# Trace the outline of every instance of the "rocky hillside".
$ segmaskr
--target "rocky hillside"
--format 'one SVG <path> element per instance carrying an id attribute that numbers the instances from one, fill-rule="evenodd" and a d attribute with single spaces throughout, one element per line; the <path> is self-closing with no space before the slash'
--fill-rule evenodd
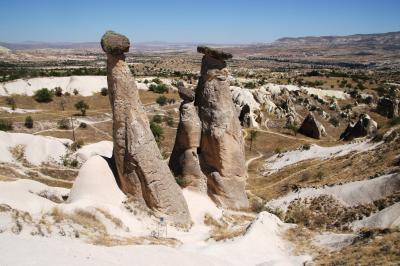
<path id="1" fill-rule="evenodd" d="M 388 49 L 400 49 L 400 32 L 388 32 L 390 33 L 368 34 L 359 34 L 344 36 L 333 36 L 303 37 L 293 38 L 287 37 L 276 40 L 272 45 L 280 46 L 284 45 L 285 46 L 330 46 L 335 47 L 344 46 L 377 47 L 384 47 Z"/>

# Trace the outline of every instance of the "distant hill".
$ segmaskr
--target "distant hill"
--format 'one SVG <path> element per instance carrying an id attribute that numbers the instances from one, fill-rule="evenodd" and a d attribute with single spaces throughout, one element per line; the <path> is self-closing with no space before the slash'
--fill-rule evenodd
<path id="1" fill-rule="evenodd" d="M 309 37 L 299 37 L 295 38 L 289 37 L 281 38 L 272 43 L 272 45 L 283 46 L 281 45 L 288 46 L 350 46 L 399 46 L 400 49 L 400 31 L 398 32 L 394 32 L 374 34 L 359 34 L 344 36 L 331 36 Z"/>
<path id="2" fill-rule="evenodd" d="M 12 43 L 0 42 L 0 46 L 2 46 L 7 48 L 11 50 L 17 50 L 38 49 L 49 49 L 47 48 L 56 49 L 93 49 L 100 48 L 100 46 L 98 42 L 83 42 L 79 43 L 67 42 L 58 42 L 54 43 L 40 42 L 32 42 Z"/>
<path id="3" fill-rule="evenodd" d="M 0 42 L 0 46 L 7 48 L 11 50 L 20 50 L 43 49 L 101 49 L 99 42 L 53 42 L 55 43 L 47 42 L 32 42 L 12 43 Z M 194 50 L 199 43 L 191 43 L 187 42 L 179 43 L 153 41 L 151 42 L 133 42 L 133 50 L 140 51 L 183 51 Z M 237 46 L 232 44 L 207 44 L 214 47 L 230 46 Z"/>
<path id="4" fill-rule="evenodd" d="M 133 47 L 132 51 L 143 52 L 157 52 L 180 51 L 186 51 L 195 50 L 196 46 L 200 44 L 205 44 L 214 47 L 226 47 L 231 48 L 236 47 L 242 49 L 248 49 L 252 50 L 256 47 L 273 47 L 286 48 L 309 47 L 316 46 L 328 48 L 348 47 L 361 48 L 369 48 L 400 49 L 400 31 L 395 32 L 372 34 L 359 34 L 344 36 L 324 36 L 316 37 L 312 36 L 306 37 L 287 37 L 281 38 L 271 43 L 243 44 L 221 44 L 185 42 L 164 42 L 160 41 L 144 42 L 133 42 Z M 0 46 L 13 50 L 48 49 L 76 49 L 80 50 L 91 49 L 101 49 L 99 42 L 32 42 L 12 43 L 0 42 Z"/>

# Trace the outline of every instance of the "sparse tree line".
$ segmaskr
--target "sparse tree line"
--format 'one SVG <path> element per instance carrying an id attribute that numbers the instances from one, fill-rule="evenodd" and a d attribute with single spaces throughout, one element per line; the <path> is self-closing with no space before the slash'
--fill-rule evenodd
<path id="1" fill-rule="evenodd" d="M 12 64 L 6 64 L 2 63 L 4 64 L 0 64 L 0 82 L 5 82 L 23 78 L 48 77 L 56 77 L 79 76 L 105 76 L 107 73 L 105 68 L 88 67 L 72 68 L 65 68 L 41 69 L 25 67 L 16 66 Z M 165 69 L 161 68 L 163 69 L 146 70 L 145 73 L 141 73 L 145 76 L 152 75 L 163 77 L 176 77 L 181 78 L 186 80 L 195 79 L 199 76 L 195 73 L 184 71 L 180 71 L 169 69 Z M 131 68 L 130 68 L 133 74 L 137 71 L 132 66 Z"/>
<path id="2" fill-rule="evenodd" d="M 87 75 L 102 76 L 106 75 L 106 68 L 86 68 L 88 67 L 69 69 L 37 69 L 33 68 L 11 67 L 5 68 L 0 68 L 0 82 L 10 81 L 22 78 L 48 77 L 55 77 L 78 76 L 85 76 Z"/>

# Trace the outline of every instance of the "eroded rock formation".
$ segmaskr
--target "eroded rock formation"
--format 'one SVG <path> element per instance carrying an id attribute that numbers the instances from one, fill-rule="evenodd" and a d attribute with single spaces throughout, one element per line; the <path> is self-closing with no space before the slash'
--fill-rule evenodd
<path id="1" fill-rule="evenodd" d="M 323 136 L 326 136 L 326 132 L 324 127 L 318 122 L 312 113 L 309 113 L 305 119 L 304 120 L 298 131 L 300 133 L 304 135 L 312 138 L 319 139 Z"/>
<path id="2" fill-rule="evenodd" d="M 369 136 L 371 137 L 375 135 L 377 131 L 377 123 L 367 114 L 361 114 L 358 120 L 355 124 L 351 123 L 348 126 L 342 134 L 341 133 L 340 139 L 347 140 L 352 140 L 355 138 Z"/>
<path id="3" fill-rule="evenodd" d="M 184 180 L 182 186 L 190 188 L 203 193 L 207 193 L 207 178 L 201 171 L 198 152 L 200 146 L 201 132 L 201 124 L 196 106 L 194 104 L 194 91 L 184 87 L 183 83 L 179 83 L 178 86 L 179 95 L 183 100 L 180 106 L 180 116 L 175 143 L 170 159 L 169 164 L 170 168 L 175 175 L 180 177 Z"/>
<path id="4" fill-rule="evenodd" d="M 126 62 L 124 53 L 129 51 L 130 43 L 127 37 L 110 31 L 104 34 L 100 43 L 107 56 L 107 76 L 109 95 L 113 113 L 113 133 L 114 147 L 113 154 L 121 187 L 124 192 L 131 195 L 135 200 L 146 205 L 160 215 L 166 215 L 173 222 L 187 226 L 190 222 L 190 217 L 187 205 L 182 193 L 168 167 L 164 162 L 149 126 L 149 122 L 139 97 L 135 81 Z"/>
<path id="5" fill-rule="evenodd" d="M 200 160 L 202 169 L 208 178 L 208 189 L 213 198 L 223 206 L 236 209 L 247 208 L 249 204 L 245 191 L 245 181 L 247 174 L 245 163 L 243 138 L 240 123 L 233 103 L 228 80 L 228 71 L 226 67 L 226 60 L 232 58 L 231 54 L 201 46 L 197 50 L 204 55 L 202 59 L 201 74 L 196 90 L 195 103 L 198 109 L 201 125 Z"/>
<path id="6" fill-rule="evenodd" d="M 391 99 L 383 97 L 380 97 L 377 104 L 377 112 L 382 115 L 389 118 L 395 118 L 399 116 L 399 100 L 397 99 Z"/>

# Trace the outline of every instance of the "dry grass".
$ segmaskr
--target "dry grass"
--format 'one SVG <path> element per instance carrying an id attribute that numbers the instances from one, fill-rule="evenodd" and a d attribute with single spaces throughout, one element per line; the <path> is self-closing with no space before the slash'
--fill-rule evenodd
<path id="1" fill-rule="evenodd" d="M 204 218 L 204 224 L 211 228 L 210 233 L 210 238 L 217 241 L 221 241 L 231 239 L 240 236 L 244 235 L 248 226 L 255 217 L 248 215 L 230 215 L 224 214 L 224 216 L 218 220 L 214 219 L 211 215 L 206 214 Z"/>
<path id="2" fill-rule="evenodd" d="M 136 237 L 122 238 L 118 238 L 112 237 L 108 235 L 104 235 L 97 237 L 91 241 L 92 244 L 97 245 L 106 246 L 110 247 L 111 246 L 134 245 L 161 245 L 173 247 L 179 246 L 181 243 L 180 241 L 174 238 L 167 238 L 145 237 Z"/>
<path id="3" fill-rule="evenodd" d="M 112 222 L 116 227 L 117 228 L 123 228 L 124 226 L 123 222 L 120 219 L 113 216 L 108 212 L 107 211 L 100 208 L 96 208 L 96 210 L 103 214 L 105 218 L 106 218 Z"/>
<path id="4" fill-rule="evenodd" d="M 322 253 L 315 257 L 314 262 L 318 265 L 327 265 L 331 266 L 346 265 L 399 265 L 400 259 L 400 231 L 397 229 L 369 229 L 369 230 L 361 232 L 352 245 L 345 247 L 340 250 L 326 254 Z"/>
<path id="5" fill-rule="evenodd" d="M 118 237 L 109 235 L 104 224 L 91 212 L 80 209 L 77 210 L 72 213 L 66 213 L 58 208 L 54 208 L 49 215 L 53 218 L 54 223 L 57 224 L 65 222 L 73 226 L 75 224 L 82 227 L 77 234 L 80 236 L 84 236 L 89 243 L 97 245 L 108 246 L 131 245 L 141 245 L 145 244 L 152 245 L 165 245 L 175 247 L 182 243 L 178 239 L 170 238 L 144 237 Z M 109 220 L 118 228 L 123 229 L 124 225 L 121 220 L 113 216 L 105 210 L 97 208 L 96 210 Z"/>
<path id="6" fill-rule="evenodd" d="M 58 169 L 54 167 L 48 166 L 44 166 L 36 168 L 38 170 L 43 174 L 47 175 L 48 176 L 55 176 L 58 178 L 57 179 L 69 181 L 74 181 L 76 178 L 78 174 L 79 170 L 77 169 L 66 169 L 62 168 Z"/>
<path id="7" fill-rule="evenodd" d="M 311 256 L 316 256 L 325 251 L 324 249 L 317 247 L 313 245 L 311 240 L 316 236 L 316 232 L 310 230 L 300 225 L 298 227 L 297 225 L 290 228 L 283 233 L 283 238 L 287 240 L 293 244 L 293 248 L 292 253 L 297 256 L 308 254 L 313 255 Z"/>
<path id="8" fill-rule="evenodd" d="M 249 170 L 249 176 L 247 189 L 257 196 L 265 200 L 270 200 L 288 193 L 293 185 L 304 187 L 331 185 L 367 179 L 373 177 L 390 173 L 399 170 L 400 139 L 381 144 L 377 149 L 371 151 L 355 154 L 351 154 L 327 160 L 310 160 L 286 167 L 277 172 L 265 177 L 260 177 L 260 172 L 265 161 L 258 161 L 251 164 Z M 340 144 L 336 142 L 336 145 Z"/>
<path id="9" fill-rule="evenodd" d="M 25 146 L 23 145 L 18 145 L 9 149 L 14 159 L 20 162 L 24 162 L 25 160 Z"/>

